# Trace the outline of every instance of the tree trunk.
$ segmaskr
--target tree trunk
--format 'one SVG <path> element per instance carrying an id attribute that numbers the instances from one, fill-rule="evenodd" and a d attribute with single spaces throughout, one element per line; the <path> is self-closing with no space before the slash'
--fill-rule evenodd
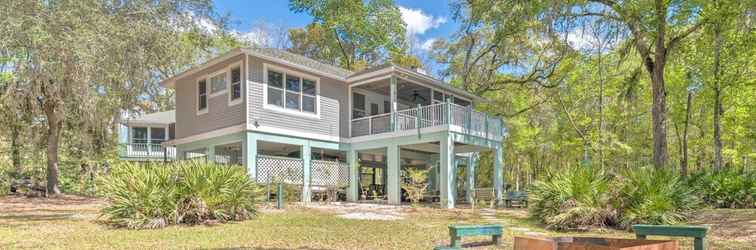
<path id="1" fill-rule="evenodd" d="M 692 94 L 689 90 L 687 97 L 686 112 L 686 117 L 684 125 L 682 140 L 682 157 L 680 169 L 680 173 L 683 177 L 687 176 L 688 168 L 688 130 L 691 114 Z"/>
<path id="2" fill-rule="evenodd" d="M 666 99 L 666 89 L 665 85 L 664 72 L 667 56 L 667 48 L 665 47 L 666 25 L 666 19 L 667 9 L 662 0 L 655 1 L 656 7 L 657 29 L 656 39 L 654 49 L 653 60 L 647 55 L 645 62 L 646 67 L 651 75 L 652 83 L 652 99 L 653 103 L 652 110 L 653 140 L 653 159 L 655 168 L 659 169 L 664 167 L 667 163 L 668 158 L 667 145 L 667 135 L 666 122 L 667 118 Z"/>
<path id="3" fill-rule="evenodd" d="M 714 128 L 714 155 L 715 157 L 713 167 L 715 171 L 721 170 L 722 164 L 722 152 L 721 129 L 721 117 L 723 114 L 723 110 L 721 100 L 721 87 L 720 56 L 723 37 L 722 37 L 719 25 L 716 25 L 714 29 L 715 34 L 714 63 L 714 85 L 715 102 L 713 122 Z"/>
<path id="4" fill-rule="evenodd" d="M 20 148 L 21 146 L 19 142 L 20 138 L 20 129 L 16 126 L 11 126 L 11 156 L 12 164 L 16 173 L 19 174 L 23 171 L 20 152 Z"/>
<path id="5" fill-rule="evenodd" d="M 652 108 L 653 138 L 653 161 L 654 165 L 657 169 L 662 168 L 666 165 L 668 157 L 667 146 L 667 136 L 666 121 L 667 117 L 666 102 L 666 95 L 664 77 L 664 69 L 662 61 L 657 61 L 651 74 L 652 78 L 652 92 L 653 104 Z"/>
<path id="6" fill-rule="evenodd" d="M 48 124 L 47 145 L 47 194 L 60 194 L 58 179 L 59 173 L 58 162 L 58 154 L 59 140 L 62 124 L 62 122 L 56 111 L 55 104 L 46 102 L 54 102 L 52 101 L 46 101 L 44 108 Z"/>

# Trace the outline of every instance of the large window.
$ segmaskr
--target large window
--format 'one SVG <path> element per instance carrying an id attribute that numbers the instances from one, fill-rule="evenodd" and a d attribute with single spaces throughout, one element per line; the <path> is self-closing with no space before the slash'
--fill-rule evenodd
<path id="1" fill-rule="evenodd" d="M 165 128 L 159 127 L 154 127 L 150 128 L 150 139 L 152 144 L 159 144 L 165 141 L 166 136 L 166 132 Z"/>
<path id="2" fill-rule="evenodd" d="M 316 103 L 317 97 L 317 81 L 308 79 L 293 75 L 272 70 L 267 70 L 267 104 L 291 110 L 314 114 L 317 113 Z"/>
<path id="3" fill-rule="evenodd" d="M 236 67 L 231 69 L 230 73 L 230 77 L 231 81 L 230 86 L 231 91 L 230 98 L 231 101 L 241 98 L 241 71 L 240 67 Z"/>
<path id="4" fill-rule="evenodd" d="M 135 143 L 140 144 L 144 144 L 149 143 L 148 132 L 148 128 L 146 127 L 133 127 L 132 130 L 133 135 L 132 138 L 132 142 Z"/>
<path id="5" fill-rule="evenodd" d="M 226 90 L 226 76 L 225 72 L 216 75 L 210 78 L 211 88 L 211 94 L 215 94 L 220 93 Z"/>

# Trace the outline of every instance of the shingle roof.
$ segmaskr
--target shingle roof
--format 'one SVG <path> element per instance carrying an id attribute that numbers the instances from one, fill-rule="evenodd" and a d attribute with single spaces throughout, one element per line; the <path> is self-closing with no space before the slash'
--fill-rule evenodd
<path id="1" fill-rule="evenodd" d="M 170 111 L 159 112 L 147 114 L 142 115 L 133 119 L 127 121 L 128 124 L 163 124 L 167 125 L 171 123 L 175 123 L 175 110 L 168 110 Z"/>
<path id="2" fill-rule="evenodd" d="M 245 49 L 247 52 L 256 53 L 264 55 L 275 58 L 278 58 L 289 62 L 320 71 L 338 76 L 342 78 L 346 78 L 352 74 L 352 72 L 348 70 L 332 65 L 325 63 L 297 54 L 289 52 L 284 50 L 272 48 L 253 48 L 247 48 Z"/>

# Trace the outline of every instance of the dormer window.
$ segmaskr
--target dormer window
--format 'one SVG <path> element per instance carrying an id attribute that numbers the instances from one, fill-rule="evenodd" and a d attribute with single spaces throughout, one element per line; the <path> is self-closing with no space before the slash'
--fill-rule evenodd
<path id="1" fill-rule="evenodd" d="M 290 72 L 284 69 L 270 68 L 266 64 L 265 77 L 267 81 L 266 98 L 266 108 L 279 109 L 282 111 L 290 111 L 297 112 L 304 115 L 317 115 L 318 109 L 318 79 L 294 72 Z"/>

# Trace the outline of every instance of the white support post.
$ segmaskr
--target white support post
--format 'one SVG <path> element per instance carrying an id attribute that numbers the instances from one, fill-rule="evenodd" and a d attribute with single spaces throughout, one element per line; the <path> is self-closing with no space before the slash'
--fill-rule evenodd
<path id="1" fill-rule="evenodd" d="M 244 135 L 244 139 L 242 144 L 243 148 L 242 150 L 244 159 L 245 167 L 246 167 L 248 176 L 253 180 L 260 181 L 256 179 L 257 169 L 257 135 L 252 132 L 248 132 Z"/>
<path id="2" fill-rule="evenodd" d="M 453 192 L 453 187 L 455 178 L 454 163 L 455 159 L 454 148 L 454 142 L 451 136 L 447 133 L 441 141 L 440 144 L 440 194 L 441 207 L 446 208 L 454 208 L 455 204 L 455 195 Z"/>
<path id="3" fill-rule="evenodd" d="M 302 198 L 302 202 L 309 203 L 311 200 L 311 174 L 310 176 L 311 168 L 311 148 L 308 140 L 302 147 L 302 155 L 303 169 L 303 181 Z"/>
<path id="4" fill-rule="evenodd" d="M 401 203 L 400 175 L 400 163 L 399 146 L 395 145 L 391 145 L 387 147 L 387 183 L 388 203 L 397 205 Z"/>
<path id="5" fill-rule="evenodd" d="M 347 153 L 347 159 L 349 166 L 349 187 L 347 191 L 347 200 L 351 202 L 356 202 L 358 199 L 359 164 L 358 163 L 358 154 L 356 150 L 350 149 Z"/>

